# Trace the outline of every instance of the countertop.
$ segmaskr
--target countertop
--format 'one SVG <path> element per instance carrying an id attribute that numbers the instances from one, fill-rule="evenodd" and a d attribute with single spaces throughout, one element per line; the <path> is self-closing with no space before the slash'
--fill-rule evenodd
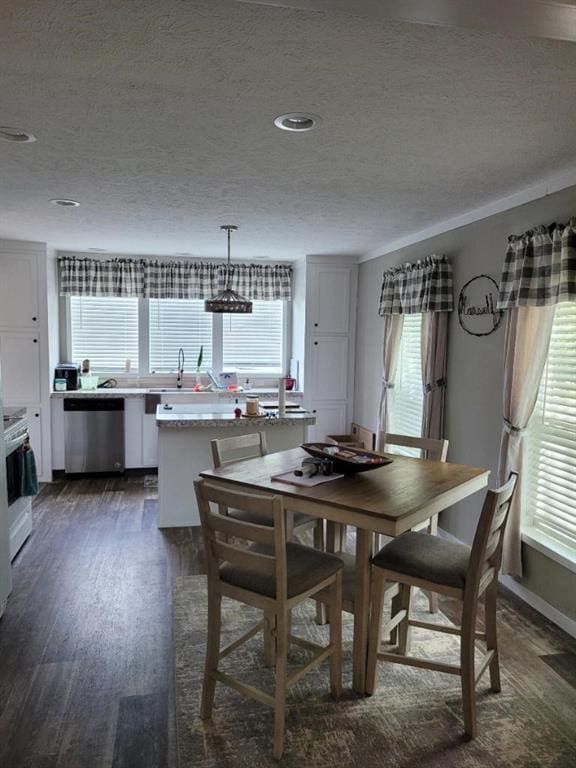
<path id="1" fill-rule="evenodd" d="M 118 388 L 104 388 L 93 390 L 83 390 L 51 391 L 51 397 L 57 398 L 96 397 L 100 398 L 123 397 L 143 397 L 147 395 L 157 395 L 165 398 L 174 395 L 181 397 L 185 395 L 201 398 L 209 396 L 232 400 L 249 396 L 278 397 L 278 389 L 252 389 L 244 391 L 210 390 L 197 392 L 190 388 L 183 388 L 179 390 L 172 388 L 160 388 L 132 387 Z M 288 391 L 286 397 L 301 397 L 303 392 L 297 391 Z"/>
<path id="2" fill-rule="evenodd" d="M 258 428 L 292 426 L 299 424 L 307 426 L 315 424 L 316 419 L 314 415 L 306 411 L 287 412 L 283 417 L 270 417 L 264 416 L 245 418 L 247 417 L 236 417 L 233 412 L 229 413 L 196 413 L 158 412 L 156 416 L 156 422 L 159 428 L 244 428 L 248 426 Z"/>

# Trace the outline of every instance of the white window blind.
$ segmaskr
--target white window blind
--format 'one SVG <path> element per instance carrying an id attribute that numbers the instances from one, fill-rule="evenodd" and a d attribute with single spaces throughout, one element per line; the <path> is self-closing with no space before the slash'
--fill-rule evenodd
<path id="1" fill-rule="evenodd" d="M 576 302 L 558 303 L 555 314 L 547 364 L 543 375 L 536 407 L 526 434 L 526 462 L 523 480 L 523 525 L 543 534 L 576 551 Z"/>
<path id="2" fill-rule="evenodd" d="M 91 369 L 95 372 L 110 373 L 126 371 L 126 361 L 130 360 L 130 369 L 134 372 L 138 372 L 139 359 L 138 298 L 94 297 L 82 297 L 70 297 L 71 345 L 71 357 L 74 362 L 79 362 L 86 358 L 91 360 Z"/>
<path id="3" fill-rule="evenodd" d="M 283 334 L 284 301 L 253 301 L 253 314 L 224 315 L 223 320 L 223 368 L 236 368 L 240 371 L 256 373 L 283 374 Z"/>
<path id="4" fill-rule="evenodd" d="M 423 406 L 423 394 L 421 364 L 421 330 L 422 314 L 407 314 L 404 318 L 403 328 L 398 358 L 398 363 L 394 388 L 390 392 L 391 396 L 390 405 L 390 423 L 388 431 L 392 433 L 421 437 Z M 394 446 L 393 451 L 407 455 L 419 456 L 419 450 Z"/>
<path id="5" fill-rule="evenodd" d="M 195 372 L 201 346 L 203 346 L 202 370 L 210 369 L 212 365 L 212 314 L 204 312 L 204 300 L 171 299 L 149 299 L 149 364 L 151 372 L 162 373 L 175 372 L 177 368 L 179 347 L 185 351 L 185 371 Z"/>

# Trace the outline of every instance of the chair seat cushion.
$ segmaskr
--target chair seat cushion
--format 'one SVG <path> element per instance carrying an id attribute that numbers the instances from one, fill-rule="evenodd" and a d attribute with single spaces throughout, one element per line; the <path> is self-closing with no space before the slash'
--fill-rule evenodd
<path id="1" fill-rule="evenodd" d="M 274 523 L 273 518 L 269 515 L 262 513 L 257 513 L 247 510 L 229 509 L 228 514 L 231 518 L 242 521 L 272 527 Z M 306 523 L 309 523 L 318 519 L 296 511 L 294 514 L 294 528 Z"/>
<path id="2" fill-rule="evenodd" d="M 344 567 L 342 561 L 334 555 L 324 553 L 296 543 L 287 543 L 286 547 L 287 563 L 287 591 L 288 599 L 304 592 L 338 572 Z M 275 578 L 264 575 L 240 566 L 225 562 L 220 568 L 220 577 L 225 582 L 272 598 L 276 598 L 276 582 Z M 249 549 L 264 554 L 272 554 L 272 549 L 262 545 L 254 545 Z"/>
<path id="3" fill-rule="evenodd" d="M 387 543 L 373 558 L 372 562 L 374 566 L 439 584 L 459 588 L 464 588 L 471 548 L 464 544 L 452 542 L 442 538 L 425 533 L 410 531 Z"/>

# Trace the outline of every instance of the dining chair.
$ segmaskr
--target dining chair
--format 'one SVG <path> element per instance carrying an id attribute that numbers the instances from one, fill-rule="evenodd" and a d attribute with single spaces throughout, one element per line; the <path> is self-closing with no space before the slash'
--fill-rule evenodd
<path id="1" fill-rule="evenodd" d="M 475 688 L 485 670 L 489 667 L 491 687 L 494 692 L 501 691 L 496 623 L 496 605 L 499 567 L 501 563 L 503 535 L 511 502 L 517 482 L 517 473 L 511 473 L 507 483 L 498 489 L 487 492 L 472 547 L 421 532 L 410 531 L 386 544 L 372 559 L 370 623 L 366 686 L 367 693 L 372 694 L 376 687 L 377 661 L 386 661 L 458 675 L 461 679 L 465 734 L 472 739 L 477 733 Z M 460 600 L 462 604 L 461 626 L 457 627 L 414 620 L 410 617 L 411 587 L 418 587 Z M 459 665 L 441 663 L 409 655 L 411 627 L 457 635 L 461 637 Z M 401 605 L 398 653 L 381 652 L 381 620 L 384 595 L 389 581 L 400 584 Z M 481 595 L 485 595 L 485 632 L 476 632 L 476 619 Z M 487 650 L 479 665 L 475 667 L 475 640 L 484 640 Z"/>
<path id="2" fill-rule="evenodd" d="M 263 431 L 251 434 L 211 440 L 211 445 L 214 468 L 219 468 L 237 461 L 267 455 L 266 435 Z M 286 510 L 286 521 L 287 537 L 289 541 L 295 536 L 299 536 L 306 531 L 312 529 L 313 535 L 314 547 L 319 550 L 325 549 L 323 520 L 306 514 Z M 263 525 L 272 525 L 272 519 L 251 510 L 246 511 L 231 509 L 221 509 L 222 513 L 234 518 Z"/>
<path id="3" fill-rule="evenodd" d="M 448 439 L 424 438 L 398 434 L 379 432 L 377 438 L 377 444 L 379 452 L 386 452 L 388 446 L 402 448 L 415 449 L 419 451 L 419 458 L 435 461 L 446 462 L 449 445 Z M 435 514 L 428 520 L 418 524 L 412 530 L 425 530 L 432 535 L 438 535 L 438 514 Z M 438 613 L 438 596 L 430 591 L 427 596 L 431 613 Z"/>
<path id="4" fill-rule="evenodd" d="M 420 458 L 436 461 L 446 461 L 449 444 L 448 440 L 442 439 L 422 438 L 396 434 L 379 432 L 377 439 L 377 450 L 385 453 L 387 446 L 395 446 L 420 450 Z M 326 536 L 327 550 L 333 552 L 343 552 L 346 535 L 346 527 L 339 524 L 328 523 Z M 433 535 L 437 535 L 438 525 L 438 515 L 434 515 L 430 520 L 424 521 L 416 526 L 413 530 L 420 530 L 425 529 Z M 438 600 L 437 595 L 428 592 L 429 611 L 435 614 L 438 610 Z M 380 549 L 380 534 L 375 534 L 374 549 Z M 344 577 L 344 599 L 346 605 L 346 589 L 347 579 L 345 570 Z M 389 625 L 387 629 L 394 629 Z M 346 565 L 349 565 L 346 557 Z"/>
<path id="5" fill-rule="evenodd" d="M 335 556 L 286 540 L 285 514 L 281 497 L 258 495 L 221 489 L 202 480 L 196 480 L 195 487 L 206 551 L 208 584 L 208 618 L 207 647 L 200 716 L 207 720 L 212 714 L 216 682 L 221 683 L 274 709 L 273 756 L 278 759 L 282 756 L 284 746 L 286 693 L 287 688 L 300 680 L 305 673 L 317 667 L 325 660 L 330 659 L 330 691 L 337 698 L 341 692 L 341 561 Z M 267 622 L 273 623 L 271 636 L 275 645 L 275 689 L 274 696 L 219 669 L 219 662 L 264 628 Z M 329 645 L 323 646 L 290 634 L 289 614 L 292 609 L 323 588 L 329 590 L 331 617 Z M 220 650 L 221 610 L 222 596 L 262 610 L 265 617 L 242 636 Z M 262 525 L 222 515 L 210 505 L 224 506 L 264 516 L 272 520 L 273 525 Z M 300 668 L 287 675 L 287 653 L 290 642 L 312 652 L 312 657 Z M 233 537 L 234 544 L 225 541 L 223 537 Z"/>

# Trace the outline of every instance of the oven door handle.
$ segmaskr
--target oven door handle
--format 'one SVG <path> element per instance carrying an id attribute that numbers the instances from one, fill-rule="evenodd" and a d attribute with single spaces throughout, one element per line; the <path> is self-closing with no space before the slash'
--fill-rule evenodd
<path id="1" fill-rule="evenodd" d="M 18 449 L 28 441 L 30 436 L 26 433 L 17 437 L 12 440 L 5 443 L 5 453 L 7 457 L 9 455 Z"/>

